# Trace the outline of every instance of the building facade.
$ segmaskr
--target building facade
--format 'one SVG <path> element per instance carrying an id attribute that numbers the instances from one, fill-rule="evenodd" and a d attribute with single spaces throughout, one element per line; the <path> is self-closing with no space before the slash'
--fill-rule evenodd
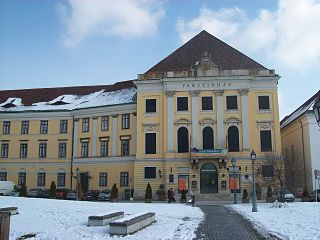
<path id="1" fill-rule="evenodd" d="M 58 183 L 58 187 L 74 188 L 73 180 L 77 168 L 80 172 L 81 185 L 84 190 L 110 188 L 115 182 L 120 188 L 119 192 L 123 193 L 125 189 L 134 189 L 135 198 L 143 198 L 148 181 L 156 191 L 160 184 L 179 190 L 187 189 L 198 195 L 212 194 L 223 199 L 230 197 L 230 189 L 251 189 L 251 166 L 250 153 L 253 148 L 257 154 L 256 166 L 258 173 L 267 154 L 281 154 L 281 146 L 277 86 L 280 77 L 274 71 L 268 69 L 203 30 L 202 32 L 143 74 L 139 74 L 137 80 L 118 83 L 112 86 L 97 86 L 93 89 L 87 88 L 85 93 L 76 88 L 50 89 L 57 94 L 49 96 L 41 90 L 34 89 L 15 91 L 2 91 L 0 120 L 3 126 L 1 138 L 1 177 L 17 182 L 25 172 L 27 187 L 49 187 L 51 180 L 59 182 L 64 173 L 64 186 Z M 25 96 L 32 93 L 43 93 L 44 99 L 33 99 L 27 102 Z M 25 121 L 29 121 L 30 130 L 28 134 L 23 134 L 22 128 Z M 231 171 L 231 158 L 237 161 L 236 172 Z M 41 133 L 41 126 L 47 126 L 47 134 Z M 61 133 L 61 127 L 67 125 L 68 131 Z M 45 146 L 47 153 L 45 158 L 41 155 Z M 28 156 L 23 155 L 26 145 L 28 149 Z M 9 123 L 10 133 L 5 133 Z M 63 151 L 65 157 L 59 157 Z"/>
<path id="2" fill-rule="evenodd" d="M 306 189 L 309 193 L 317 187 L 319 190 L 319 181 L 316 182 L 314 174 L 314 170 L 320 170 L 320 155 L 318 150 L 320 138 L 320 132 L 312 107 L 317 97 L 320 96 L 320 90 L 316 94 L 309 99 L 292 113 L 281 121 L 281 133 L 282 151 L 285 161 L 286 183 L 289 190 L 293 192 L 301 192 L 302 189 Z"/>

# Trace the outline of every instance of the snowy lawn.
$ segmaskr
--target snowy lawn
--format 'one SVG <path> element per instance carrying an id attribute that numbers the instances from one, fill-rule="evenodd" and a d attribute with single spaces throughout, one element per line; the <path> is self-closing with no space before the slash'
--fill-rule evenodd
<path id="1" fill-rule="evenodd" d="M 252 204 L 248 204 L 228 205 L 248 219 L 256 226 L 259 231 L 263 231 L 265 230 L 283 239 L 297 240 L 320 239 L 320 203 L 312 202 L 296 202 L 292 203 L 287 203 L 286 206 L 279 208 L 272 207 L 273 203 L 257 203 L 258 212 L 252 212 Z"/>
<path id="2" fill-rule="evenodd" d="M 191 239 L 196 236 L 193 234 L 204 217 L 203 213 L 199 208 L 189 206 L 182 204 L 154 203 L 150 204 L 140 203 L 121 203 L 99 202 L 72 201 L 11 197 L 0 197 L 0 207 L 17 206 L 19 214 L 11 216 L 10 236 L 10 240 L 13 240 L 22 235 L 30 233 L 36 233 L 36 239 L 43 239 L 47 240 L 54 239 L 66 239 L 70 240 L 89 239 L 173 239 Z M 108 232 L 109 226 L 97 227 L 87 227 L 88 216 L 111 212 L 115 211 L 124 211 L 125 215 L 149 212 L 155 212 L 156 216 L 156 222 L 132 235 L 121 237 L 114 236 L 110 237 Z"/>

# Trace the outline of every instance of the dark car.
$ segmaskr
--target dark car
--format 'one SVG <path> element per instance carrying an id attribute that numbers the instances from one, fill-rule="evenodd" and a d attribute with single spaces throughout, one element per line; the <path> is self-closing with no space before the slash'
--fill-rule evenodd
<path id="1" fill-rule="evenodd" d="M 102 191 L 101 191 L 98 197 L 98 200 L 101 201 L 110 201 L 111 195 L 111 191 L 109 190 L 104 190 Z"/>
<path id="2" fill-rule="evenodd" d="M 314 192 L 313 190 L 309 196 L 310 201 L 315 202 L 316 200 L 316 190 L 314 190 Z M 320 202 L 320 189 L 318 189 L 317 192 L 317 201 Z"/>
<path id="3" fill-rule="evenodd" d="M 295 197 L 294 196 L 290 191 L 286 190 L 285 191 L 285 201 L 288 202 L 294 202 Z"/>
<path id="4" fill-rule="evenodd" d="M 98 190 L 91 190 L 83 194 L 82 200 L 91 201 L 99 200 L 98 199 L 98 195 L 99 197 L 100 191 Z"/>
<path id="5" fill-rule="evenodd" d="M 66 199 L 68 193 L 68 189 L 57 189 L 56 192 L 56 198 L 59 199 Z"/>
<path id="6" fill-rule="evenodd" d="M 41 198 L 49 198 L 49 190 L 47 189 L 38 189 L 38 197 Z"/>
<path id="7" fill-rule="evenodd" d="M 26 196 L 27 197 L 38 197 L 39 195 L 39 190 L 37 189 L 31 189 L 27 191 Z"/>
<path id="8" fill-rule="evenodd" d="M 69 190 L 71 191 L 68 191 L 66 198 L 68 200 L 76 200 L 76 192 L 73 190 Z"/>

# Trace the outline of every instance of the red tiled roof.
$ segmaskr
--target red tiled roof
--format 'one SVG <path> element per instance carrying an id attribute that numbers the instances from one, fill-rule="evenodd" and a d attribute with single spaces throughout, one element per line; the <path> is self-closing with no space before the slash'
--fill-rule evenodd
<path id="1" fill-rule="evenodd" d="M 0 91 L 0 103 L 4 102 L 9 98 L 21 98 L 22 102 L 25 106 L 29 106 L 37 102 L 46 102 L 54 99 L 59 96 L 68 94 L 80 96 L 89 94 L 103 89 L 107 92 L 119 90 L 127 88 L 136 87 L 132 80 L 126 81 L 118 82 L 112 85 L 107 85 L 85 86 L 64 87 L 58 88 L 46 88 L 30 89 L 10 90 L 6 90 Z"/>
<path id="2" fill-rule="evenodd" d="M 207 32 L 204 30 L 197 35 L 161 61 L 157 64 L 148 70 L 145 74 L 173 71 L 190 71 L 192 66 L 198 61 L 200 60 L 201 56 L 204 52 L 208 52 L 211 56 L 214 63 L 218 66 L 225 70 L 248 69 L 264 70 L 268 69 L 263 66 L 237 50 Z"/>

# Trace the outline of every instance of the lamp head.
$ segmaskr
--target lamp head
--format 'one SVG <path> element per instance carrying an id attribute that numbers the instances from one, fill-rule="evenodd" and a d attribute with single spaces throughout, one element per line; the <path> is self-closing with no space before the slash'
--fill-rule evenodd
<path id="1" fill-rule="evenodd" d="M 236 161 L 234 157 L 233 157 L 231 161 L 233 167 L 236 166 Z"/>
<path id="2" fill-rule="evenodd" d="M 252 150 L 250 154 L 251 161 L 254 162 L 256 158 L 256 154 L 254 150 Z"/>
<path id="3" fill-rule="evenodd" d="M 77 168 L 76 171 L 77 174 L 81 173 L 80 172 L 79 168 Z"/>

